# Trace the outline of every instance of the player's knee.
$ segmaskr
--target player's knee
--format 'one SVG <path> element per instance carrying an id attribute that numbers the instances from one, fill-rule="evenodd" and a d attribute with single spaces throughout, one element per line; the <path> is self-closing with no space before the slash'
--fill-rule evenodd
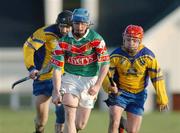
<path id="1" fill-rule="evenodd" d="M 139 131 L 135 128 L 128 128 L 126 129 L 128 133 L 137 133 Z"/>
<path id="2" fill-rule="evenodd" d="M 81 130 L 85 128 L 86 124 L 85 122 L 81 122 L 76 124 L 76 128 L 77 130 Z"/>
<path id="3" fill-rule="evenodd" d="M 114 129 L 118 129 L 119 127 L 119 121 L 117 120 L 113 120 L 111 123 L 111 127 Z"/>

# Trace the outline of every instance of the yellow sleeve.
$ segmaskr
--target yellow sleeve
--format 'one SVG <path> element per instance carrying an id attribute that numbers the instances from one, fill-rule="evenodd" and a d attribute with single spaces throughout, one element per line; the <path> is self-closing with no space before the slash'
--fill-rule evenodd
<path id="1" fill-rule="evenodd" d="M 34 47 L 36 51 L 37 50 L 41 47 L 46 43 L 46 36 L 44 32 L 44 28 L 41 28 L 39 29 L 34 33 L 33 34 L 31 37 L 30 36 L 28 40 L 26 40 L 30 43 L 29 44 L 33 46 L 33 49 Z"/>
<path id="2" fill-rule="evenodd" d="M 116 61 L 117 62 L 118 62 L 117 59 L 113 58 L 110 58 L 110 65 L 109 72 L 112 76 L 112 78 L 115 72 Z M 110 85 L 110 80 L 109 82 L 108 74 L 107 74 L 102 84 L 103 90 L 107 93 L 109 93 L 109 89 L 108 89 Z"/>
<path id="3" fill-rule="evenodd" d="M 35 51 L 39 49 L 39 48 L 43 46 L 46 41 L 46 36 L 45 36 L 43 28 L 41 28 L 39 29 L 29 37 L 25 43 L 24 42 L 23 49 L 24 61 L 25 65 L 29 71 L 35 68 L 34 59 L 34 55 Z"/>
<path id="4" fill-rule="evenodd" d="M 151 66 L 151 68 L 149 68 L 149 73 L 151 80 L 156 92 L 157 98 L 157 103 L 160 105 L 167 105 L 168 103 L 168 97 L 166 92 L 165 81 L 164 81 L 162 72 L 156 59 L 154 59 L 156 58 L 152 59 Z"/>
<path id="5" fill-rule="evenodd" d="M 108 87 L 110 86 L 110 82 L 107 75 L 106 76 L 103 81 L 102 86 L 103 90 L 107 93 L 109 92 Z"/>
<path id="6" fill-rule="evenodd" d="M 35 49 L 32 48 L 28 46 L 27 42 L 26 41 L 23 47 L 24 61 L 26 67 L 29 71 L 35 68 L 34 59 L 34 55 Z"/>
<path id="7" fill-rule="evenodd" d="M 116 66 L 117 68 L 117 64 L 119 61 L 119 57 L 115 57 L 113 54 L 110 59 L 110 65 L 109 69 L 112 76 L 113 77 L 115 72 Z"/>

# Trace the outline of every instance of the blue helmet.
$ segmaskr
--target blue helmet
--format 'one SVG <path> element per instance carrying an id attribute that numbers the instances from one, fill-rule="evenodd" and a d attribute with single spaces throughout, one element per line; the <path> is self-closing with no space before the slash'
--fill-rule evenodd
<path id="1" fill-rule="evenodd" d="M 78 8 L 80 9 L 75 9 L 73 12 L 72 18 L 72 22 L 82 22 L 89 23 L 89 13 L 86 9 L 82 8 Z"/>

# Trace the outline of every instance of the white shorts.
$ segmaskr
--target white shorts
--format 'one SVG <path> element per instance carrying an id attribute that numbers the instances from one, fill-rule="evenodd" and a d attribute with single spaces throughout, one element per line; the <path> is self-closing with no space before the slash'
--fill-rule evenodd
<path id="1" fill-rule="evenodd" d="M 64 93 L 69 93 L 74 95 L 78 97 L 79 99 L 79 106 L 86 108 L 90 108 L 90 109 L 94 107 L 94 105 L 97 95 L 96 96 L 92 96 L 88 94 L 88 89 L 96 83 L 98 76 L 91 77 L 87 77 L 79 76 L 67 73 L 63 76 L 62 77 L 62 84 L 61 82 L 62 89 L 66 92 Z"/>

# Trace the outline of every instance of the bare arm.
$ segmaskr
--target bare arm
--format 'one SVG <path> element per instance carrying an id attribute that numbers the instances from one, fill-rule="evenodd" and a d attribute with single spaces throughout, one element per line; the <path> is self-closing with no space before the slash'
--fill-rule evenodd
<path id="1" fill-rule="evenodd" d="M 109 64 L 107 64 L 102 66 L 101 66 L 97 81 L 96 81 L 95 85 L 91 87 L 88 91 L 89 94 L 94 96 L 95 95 L 98 93 L 101 87 L 103 81 L 105 77 L 106 76 L 109 69 Z"/>
<path id="2" fill-rule="evenodd" d="M 57 105 L 58 104 L 60 103 L 62 98 L 60 92 L 61 83 L 61 79 L 62 71 L 58 69 L 54 69 L 53 72 L 53 97 L 52 102 Z"/>
<path id="3" fill-rule="evenodd" d="M 101 86 L 104 79 L 107 74 L 107 73 L 109 70 L 109 64 L 105 64 L 107 65 L 103 65 L 100 69 L 100 70 L 97 82 L 95 83 L 100 86 Z"/>

